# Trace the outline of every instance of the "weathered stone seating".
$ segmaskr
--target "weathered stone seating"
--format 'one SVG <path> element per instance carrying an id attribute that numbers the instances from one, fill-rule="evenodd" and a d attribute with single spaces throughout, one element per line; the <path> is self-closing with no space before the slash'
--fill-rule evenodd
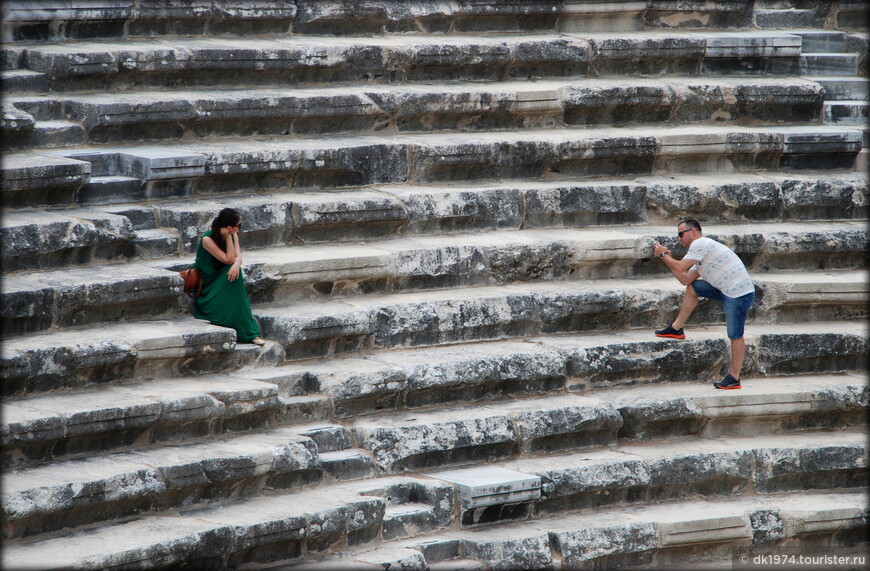
<path id="1" fill-rule="evenodd" d="M 96 4 L 50 0 L 2 3 L 2 167 L 2 417 L 0 421 L 2 568 L 290 568 L 515 569 L 726 566 L 747 550 L 788 547 L 861 553 L 867 547 L 867 245 L 867 41 L 864 0 L 516 1 L 309 0 L 250 2 L 104 0 Z M 651 334 L 674 316 L 684 289 L 650 253 L 656 239 L 682 255 L 673 227 L 687 215 L 702 220 L 706 234 L 734 248 L 750 270 L 757 292 L 746 331 L 747 354 L 740 391 L 714 391 L 730 361 L 719 305 L 702 301 L 679 341 Z M 199 235 L 226 205 L 242 212 L 245 279 L 266 346 L 237 344 L 234 332 L 193 319 L 177 271 L 191 264 Z"/>

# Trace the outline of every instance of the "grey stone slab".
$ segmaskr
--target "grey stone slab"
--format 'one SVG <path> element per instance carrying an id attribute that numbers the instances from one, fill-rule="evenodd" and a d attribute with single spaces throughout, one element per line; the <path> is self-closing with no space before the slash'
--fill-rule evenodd
<path id="1" fill-rule="evenodd" d="M 511 503 L 536 499 L 540 496 L 540 477 L 494 466 L 495 467 L 477 467 L 426 474 L 429 476 L 452 484 L 457 487 L 463 508 L 468 509 L 506 503 Z"/>
<path id="2" fill-rule="evenodd" d="M 752 15 L 751 5 L 743 1 L 731 2 L 718 2 L 700 5 L 671 0 L 666 0 L 648 4 L 643 14 L 643 20 L 646 24 L 660 28 L 716 29 L 721 28 L 744 28 L 749 27 Z"/>
<path id="3" fill-rule="evenodd" d="M 27 567 L 45 569 L 61 569 L 70 565 L 101 567 L 116 565 L 135 565 L 149 562 L 172 566 L 195 560 L 203 564 L 216 564 L 227 554 L 234 535 L 230 527 L 211 524 L 193 520 L 158 516 L 153 518 L 139 519 L 114 526 L 101 528 L 85 537 L 77 536 L 66 536 L 62 538 L 47 538 L 29 543 L 12 552 L 4 550 L 4 565 L 13 568 Z"/>
<path id="4" fill-rule="evenodd" d="M 668 73 L 688 75 L 694 75 L 698 73 L 699 66 L 705 52 L 705 39 L 685 35 L 655 34 L 620 34 L 618 38 L 608 34 L 590 37 L 591 65 L 594 74 L 599 76 L 616 75 L 647 75 L 654 76 Z"/>
<path id="5" fill-rule="evenodd" d="M 551 455 L 502 462 L 500 466 L 514 470 L 539 475 L 542 483 L 542 498 L 534 505 L 534 514 L 540 517 L 557 512 L 588 508 L 615 503 L 631 503 L 645 499 L 651 476 L 648 468 L 644 461 L 636 456 L 603 450 Z"/>
<path id="6" fill-rule="evenodd" d="M 166 487 L 163 477 L 157 469 L 139 463 L 109 458 L 95 458 L 76 462 L 52 464 L 37 468 L 21 470 L 5 475 L 3 500 L 4 512 L 9 525 L 8 536 L 15 537 L 29 535 L 94 521 L 103 517 L 100 513 L 116 515 L 127 510 L 137 511 L 148 506 L 155 497 L 165 491 Z M 101 505 L 103 510 L 93 508 Z"/>
<path id="7" fill-rule="evenodd" d="M 124 217 L 85 210 L 76 210 L 74 214 L 61 211 L 40 211 L 10 212 L 4 216 L 0 237 L 4 241 L 3 264 L 7 272 L 25 269 L 47 268 L 61 265 L 86 263 L 96 259 L 120 258 L 134 235 L 130 221 Z"/>
<path id="8" fill-rule="evenodd" d="M 460 532 L 465 548 L 466 556 L 471 559 L 483 561 L 494 570 L 503 570 L 521 568 L 530 570 L 551 568 L 553 561 L 548 534 L 544 533 L 521 529 L 484 529 L 486 530 Z"/>
<path id="9" fill-rule="evenodd" d="M 771 493 L 788 490 L 834 489 L 863 488 L 867 486 L 867 445 L 861 433 L 840 431 L 835 433 L 797 435 L 777 440 L 770 438 L 753 440 L 751 446 L 755 465 L 753 477 L 755 490 L 764 493 Z M 747 439 L 732 439 L 728 442 L 746 446 Z"/>
<path id="10" fill-rule="evenodd" d="M 3 176 L 3 202 L 8 206 L 36 206 L 46 204 L 70 204 L 74 192 L 89 180 L 92 168 L 88 162 L 40 154 L 22 153 L 5 155 L 2 168 Z"/>
<path id="11" fill-rule="evenodd" d="M 399 198 L 407 210 L 409 232 L 416 234 L 427 234 L 500 228 L 519 228 L 521 223 L 520 217 L 520 192 L 511 188 L 472 189 L 445 187 L 410 187 L 400 186 L 383 189 Z"/>
<path id="12" fill-rule="evenodd" d="M 757 354 L 758 370 L 768 374 L 792 374 L 804 372 L 830 372 L 853 369 L 862 366 L 866 362 L 867 346 L 866 331 L 843 331 L 839 332 L 817 332 L 813 342 L 809 337 L 798 333 L 764 333 L 759 336 L 757 343 Z"/>
<path id="13" fill-rule="evenodd" d="M 235 343 L 235 332 L 187 318 L 181 321 L 176 320 L 136 322 L 120 325 L 107 325 L 93 331 L 88 340 L 83 340 L 79 332 L 60 332 L 27 337 L 14 338 L 4 342 L 3 354 L 4 394 L 16 394 L 119 381 L 132 378 L 137 374 L 183 374 L 195 371 L 212 372 L 237 361 L 232 353 Z"/>
<path id="14" fill-rule="evenodd" d="M 468 409 L 449 415 L 427 413 L 416 415 L 406 413 L 392 416 L 389 420 L 382 414 L 376 423 L 360 419 L 355 422 L 352 430 L 357 446 L 369 450 L 382 470 L 389 472 L 427 468 L 502 458 L 510 454 L 516 443 L 515 431 L 509 419 L 495 410 L 484 411 Z"/>
<path id="15" fill-rule="evenodd" d="M 373 357 L 378 362 L 388 363 L 404 371 L 407 380 L 404 398 L 404 406 L 411 408 L 440 403 L 474 400 L 495 399 L 502 396 L 535 394 L 563 388 L 565 378 L 565 358 L 560 352 L 521 342 L 497 342 L 484 344 L 475 343 L 456 346 L 406 350 L 396 354 L 386 353 Z"/>

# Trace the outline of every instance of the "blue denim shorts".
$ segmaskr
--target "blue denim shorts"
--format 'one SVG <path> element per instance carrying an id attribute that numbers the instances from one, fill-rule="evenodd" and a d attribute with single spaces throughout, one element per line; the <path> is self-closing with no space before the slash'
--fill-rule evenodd
<path id="1" fill-rule="evenodd" d="M 722 303 L 726 319 L 727 331 L 727 335 L 729 339 L 738 339 L 743 337 L 744 333 L 744 328 L 748 313 L 754 299 L 754 292 L 735 298 L 730 297 L 725 295 L 719 290 L 704 280 L 698 279 L 691 283 L 695 293 L 700 297 L 717 300 Z"/>

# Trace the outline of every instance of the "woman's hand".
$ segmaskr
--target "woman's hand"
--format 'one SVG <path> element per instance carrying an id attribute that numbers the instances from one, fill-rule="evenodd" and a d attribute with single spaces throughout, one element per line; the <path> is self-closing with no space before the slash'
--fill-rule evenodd
<path id="1" fill-rule="evenodd" d="M 240 273 L 240 263 L 236 262 L 231 265 L 228 271 L 227 277 L 229 281 L 235 281 L 238 277 Z"/>

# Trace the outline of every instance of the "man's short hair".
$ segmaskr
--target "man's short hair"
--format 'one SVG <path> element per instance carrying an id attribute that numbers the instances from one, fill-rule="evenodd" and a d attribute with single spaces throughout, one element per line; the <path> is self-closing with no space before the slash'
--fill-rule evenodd
<path id="1" fill-rule="evenodd" d="M 700 234 L 702 231 L 701 224 L 696 220 L 692 218 L 688 218 L 681 220 L 680 224 L 684 224 L 687 228 L 693 228 L 697 229 Z"/>

